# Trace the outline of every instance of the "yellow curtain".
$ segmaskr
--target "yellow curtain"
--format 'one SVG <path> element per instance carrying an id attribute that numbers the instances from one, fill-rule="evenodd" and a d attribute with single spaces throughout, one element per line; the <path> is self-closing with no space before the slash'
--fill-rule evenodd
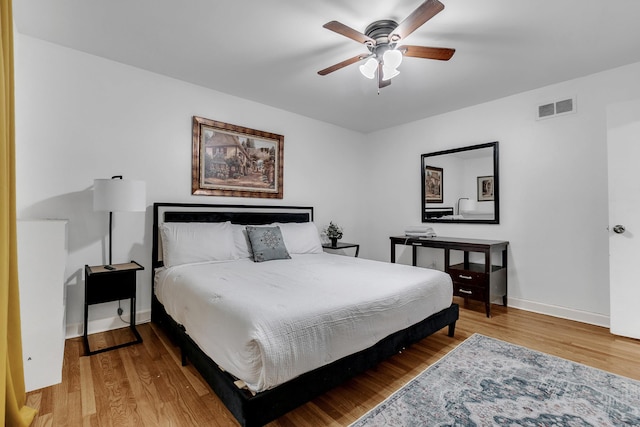
<path id="1" fill-rule="evenodd" d="M 23 370 L 19 296 L 18 289 L 15 187 L 15 140 L 14 117 L 13 41 L 12 0 L 0 0 L 0 168 L 0 388 L 0 397 L 2 402 L 0 420 L 6 426 L 29 426 L 35 415 L 35 410 L 25 406 L 26 397 Z"/>

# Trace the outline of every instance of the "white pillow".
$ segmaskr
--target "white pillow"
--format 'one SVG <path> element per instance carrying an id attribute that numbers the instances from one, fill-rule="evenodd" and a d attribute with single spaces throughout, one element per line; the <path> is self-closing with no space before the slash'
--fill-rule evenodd
<path id="1" fill-rule="evenodd" d="M 252 258 L 253 254 L 252 254 L 250 242 L 247 233 L 245 225 L 235 224 L 231 224 L 236 252 L 239 258 Z"/>
<path id="2" fill-rule="evenodd" d="M 230 221 L 222 223 L 165 223 L 161 225 L 163 260 L 165 267 L 170 267 L 183 264 L 210 261 L 216 261 L 233 260 L 238 258 L 235 247 L 232 229 Z"/>
<path id="3" fill-rule="evenodd" d="M 323 252 L 322 244 L 320 240 L 318 229 L 313 222 L 307 222 L 303 223 L 276 223 L 273 225 L 279 225 L 286 248 L 290 254 L 314 254 Z"/>

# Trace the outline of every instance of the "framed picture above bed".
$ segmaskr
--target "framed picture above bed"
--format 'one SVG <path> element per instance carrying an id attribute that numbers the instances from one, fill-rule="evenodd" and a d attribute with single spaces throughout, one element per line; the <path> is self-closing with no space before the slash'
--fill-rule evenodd
<path id="1" fill-rule="evenodd" d="M 194 116 L 192 129 L 193 139 L 192 172 L 192 194 L 199 195 L 283 199 L 283 152 L 284 136 Z"/>

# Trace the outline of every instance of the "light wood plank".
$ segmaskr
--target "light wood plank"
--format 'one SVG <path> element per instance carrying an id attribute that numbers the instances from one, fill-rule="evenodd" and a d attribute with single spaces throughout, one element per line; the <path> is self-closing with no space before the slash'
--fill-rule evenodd
<path id="1" fill-rule="evenodd" d="M 37 390 L 32 392 L 27 395 L 26 404 L 26 406 L 30 407 L 36 410 L 36 411 L 40 411 L 42 398 L 42 390 Z"/>
<path id="2" fill-rule="evenodd" d="M 158 394 L 153 385 L 149 376 L 149 372 L 144 364 L 135 361 L 128 350 L 121 354 L 124 367 L 136 406 L 144 425 L 154 426 L 159 424 L 158 413 L 154 408 L 153 402 L 158 400 Z M 137 360 L 139 357 L 135 357 Z"/>
<path id="3" fill-rule="evenodd" d="M 183 373 L 193 388 L 199 396 L 203 396 L 209 393 L 210 389 L 206 383 L 193 367 L 193 369 L 190 368 L 182 371 Z M 175 364 L 181 365 L 181 356 L 180 352 L 172 351 L 173 346 L 168 339 L 162 334 L 157 334 L 159 340 L 167 352 L 172 358 Z M 155 325 L 150 325 L 155 333 Z"/>
<path id="4" fill-rule="evenodd" d="M 80 382 L 82 416 L 85 417 L 96 413 L 96 406 L 93 382 L 91 367 L 91 362 L 89 357 L 80 357 L 79 360 Z"/>
<path id="5" fill-rule="evenodd" d="M 54 426 L 53 419 L 53 414 L 49 413 L 50 414 L 45 414 L 37 417 L 32 424 L 31 427 L 52 427 Z"/>
<path id="6" fill-rule="evenodd" d="M 27 393 L 28 403 L 40 410 L 32 426 L 170 426 L 177 427 L 199 425 L 226 427 L 238 425 L 232 416 L 192 366 L 181 367 L 179 350 L 156 325 L 144 324 L 137 327 L 145 340 L 142 344 L 85 357 L 80 339 L 67 340 L 62 384 Z M 447 337 L 445 329 L 427 338 L 309 403 L 270 423 L 270 427 L 307 427 L 348 425 L 357 419 L 454 348 L 475 332 L 625 376 L 640 380 L 640 341 L 613 336 L 604 328 L 500 306 L 492 306 L 492 318 L 486 318 L 483 304 L 470 302 L 465 308 L 462 300 L 456 299 L 461 305 L 461 313 L 454 338 Z M 120 338 L 115 331 L 92 337 L 98 345 L 107 345 Z"/>

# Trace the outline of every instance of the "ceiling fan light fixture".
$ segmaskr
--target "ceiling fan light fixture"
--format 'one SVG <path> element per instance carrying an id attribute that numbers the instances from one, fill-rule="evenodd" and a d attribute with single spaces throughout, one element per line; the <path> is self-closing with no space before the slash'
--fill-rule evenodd
<path id="1" fill-rule="evenodd" d="M 382 80 L 385 81 L 389 80 L 394 77 L 400 74 L 400 73 L 397 69 L 388 67 L 387 66 L 383 66 L 382 73 Z"/>
<path id="2" fill-rule="evenodd" d="M 402 52 L 398 50 L 392 49 L 393 50 L 388 50 L 384 52 L 383 57 L 383 62 L 384 66 L 393 69 L 397 69 L 401 63 L 403 58 Z"/>
<path id="3" fill-rule="evenodd" d="M 378 66 L 378 61 L 374 58 L 369 58 L 364 65 L 360 65 L 359 69 L 363 76 L 364 76 L 369 79 L 373 79 Z"/>

